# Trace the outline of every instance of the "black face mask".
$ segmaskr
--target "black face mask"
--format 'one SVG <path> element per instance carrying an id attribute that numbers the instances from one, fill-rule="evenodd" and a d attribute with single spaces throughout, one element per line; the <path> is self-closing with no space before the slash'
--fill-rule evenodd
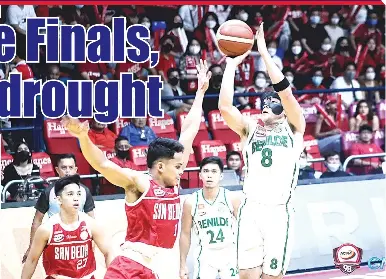
<path id="1" fill-rule="evenodd" d="M 179 22 L 178 23 L 174 23 L 174 28 L 182 28 L 183 27 L 183 23 Z"/>
<path id="2" fill-rule="evenodd" d="M 283 104 L 273 103 L 270 101 L 271 98 L 275 98 L 280 100 L 278 93 L 274 92 L 270 92 L 262 95 L 261 102 L 261 110 L 263 110 L 265 106 L 269 107 L 275 115 L 280 115 L 283 111 L 284 109 L 282 105 Z M 268 100 L 267 104 L 266 105 L 265 100 Z"/>
<path id="3" fill-rule="evenodd" d="M 14 155 L 14 157 L 15 163 L 19 163 L 27 161 L 30 159 L 31 159 L 31 153 L 28 151 L 24 151 L 26 150 L 18 152 Z"/>
<path id="4" fill-rule="evenodd" d="M 342 46 L 341 49 L 342 52 L 348 52 L 350 50 L 349 47 L 350 46 Z"/>
<path id="5" fill-rule="evenodd" d="M 170 51 L 171 51 L 173 47 L 172 45 L 168 43 L 169 44 L 162 45 L 161 51 L 164 53 L 170 53 Z"/>
<path id="6" fill-rule="evenodd" d="M 175 86 L 178 84 L 179 80 L 179 78 L 177 77 L 173 77 L 169 79 L 169 81 L 170 85 Z"/>
<path id="7" fill-rule="evenodd" d="M 222 82 L 222 77 L 224 76 L 220 75 L 213 75 L 211 79 L 213 83 L 214 84 L 218 84 Z"/>
<path id="8" fill-rule="evenodd" d="M 117 150 L 116 153 L 118 158 L 123 159 L 124 159 L 128 158 L 129 154 L 129 151 L 127 150 L 123 151 L 125 150 Z"/>

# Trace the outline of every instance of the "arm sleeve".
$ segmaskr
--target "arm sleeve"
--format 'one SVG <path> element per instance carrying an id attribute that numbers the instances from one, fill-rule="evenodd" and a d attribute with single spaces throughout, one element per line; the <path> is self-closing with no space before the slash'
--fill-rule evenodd
<path id="1" fill-rule="evenodd" d="M 52 187 L 50 187 L 44 191 L 39 197 L 35 205 L 35 209 L 42 213 L 43 214 L 47 213 L 49 208 L 49 194 Z"/>

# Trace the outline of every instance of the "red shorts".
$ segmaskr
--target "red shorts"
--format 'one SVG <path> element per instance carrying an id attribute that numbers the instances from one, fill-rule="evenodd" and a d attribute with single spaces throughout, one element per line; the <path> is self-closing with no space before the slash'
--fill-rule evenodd
<path id="1" fill-rule="evenodd" d="M 159 278 L 153 273 L 153 271 L 139 263 L 136 262 L 126 257 L 122 256 L 117 256 L 110 264 L 104 277 L 104 279 L 155 279 Z"/>
<path id="2" fill-rule="evenodd" d="M 55 279 L 53 277 L 49 276 L 47 277 L 45 278 L 47 279 Z M 95 277 L 93 276 L 89 279 L 95 279 Z"/>

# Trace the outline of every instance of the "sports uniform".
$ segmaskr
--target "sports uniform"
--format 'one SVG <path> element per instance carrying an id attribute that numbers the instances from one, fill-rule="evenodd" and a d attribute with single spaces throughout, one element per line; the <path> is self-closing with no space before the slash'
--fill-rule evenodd
<path id="1" fill-rule="evenodd" d="M 122 250 L 121 255 L 115 258 L 109 267 L 104 278 L 109 279 L 123 278 L 162 279 L 177 279 L 179 270 L 178 257 L 178 250 L 174 248 L 179 229 L 178 227 L 181 214 L 181 205 L 177 187 L 171 188 L 167 188 L 160 186 L 149 176 L 150 182 L 150 188 L 134 203 L 130 204 L 126 202 L 125 207 L 128 225 L 126 234 L 125 243 L 121 245 Z"/>
<path id="2" fill-rule="evenodd" d="M 239 269 L 248 269 L 262 266 L 263 273 L 277 277 L 280 273 L 285 274 L 288 267 L 293 243 L 293 216 L 294 210 L 291 203 L 291 197 L 296 186 L 298 174 L 298 161 L 303 148 L 303 135 L 293 133 L 286 118 L 272 130 L 265 129 L 263 121 L 249 123 L 249 134 L 243 149 L 243 155 L 247 170 L 243 188 L 246 198 L 239 211 L 238 256 Z"/>
<path id="3" fill-rule="evenodd" d="M 217 196 L 214 202 L 209 202 L 204 198 L 203 189 L 199 190 L 190 196 L 192 207 L 191 213 L 193 220 L 193 230 L 196 235 L 199 242 L 197 247 L 195 247 L 195 259 L 193 279 L 215 279 L 219 273 L 222 279 L 228 279 L 238 278 L 237 260 L 236 237 L 235 233 L 237 224 L 233 214 L 234 210 L 229 195 L 230 191 L 224 188 L 220 188 Z"/>
<path id="4" fill-rule="evenodd" d="M 93 275 L 96 269 L 96 263 L 92 245 L 92 237 L 91 232 L 87 226 L 85 219 L 85 213 L 79 212 L 79 226 L 74 230 L 62 223 L 58 214 L 51 217 L 48 221 L 52 228 L 50 237 L 46 247 L 43 252 L 43 266 L 47 275 L 46 279 L 70 279 L 74 278 L 81 279 L 94 279 Z"/>

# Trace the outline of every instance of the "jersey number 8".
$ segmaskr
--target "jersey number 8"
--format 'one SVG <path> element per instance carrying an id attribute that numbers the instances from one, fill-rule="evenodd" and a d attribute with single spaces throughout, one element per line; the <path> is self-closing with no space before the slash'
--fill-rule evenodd
<path id="1" fill-rule="evenodd" d="M 264 148 L 262 151 L 262 156 L 261 163 L 263 167 L 270 167 L 272 164 L 272 150 L 269 148 Z"/>
<path id="2" fill-rule="evenodd" d="M 219 242 L 223 242 L 224 241 L 224 237 L 222 229 L 220 229 L 215 239 L 215 234 L 212 230 L 208 230 L 207 233 L 208 234 L 210 235 L 210 240 L 209 244 L 214 244 Z"/>

